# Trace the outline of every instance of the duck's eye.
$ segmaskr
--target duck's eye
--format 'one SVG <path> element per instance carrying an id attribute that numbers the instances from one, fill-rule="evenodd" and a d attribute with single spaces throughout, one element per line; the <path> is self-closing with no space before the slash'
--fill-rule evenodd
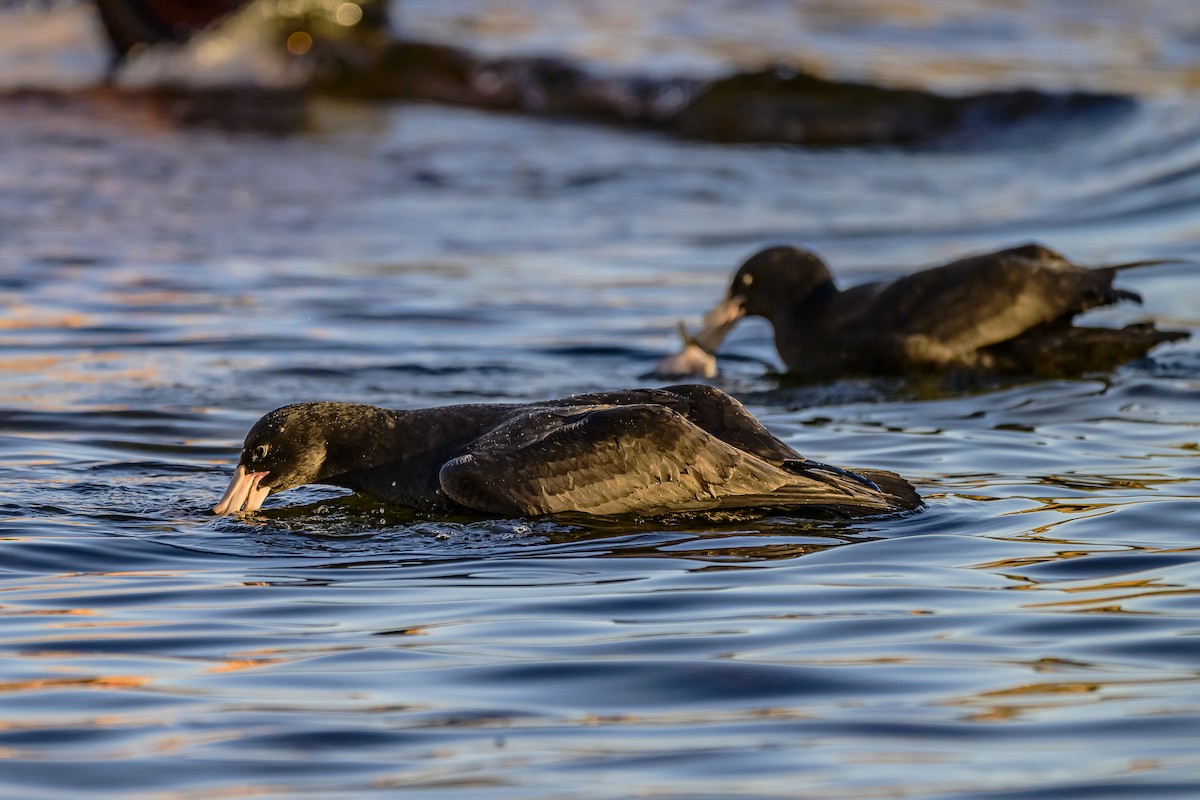
<path id="1" fill-rule="evenodd" d="M 269 444 L 260 444 L 252 451 L 252 459 L 256 462 L 262 461 L 267 455 L 269 448 Z"/>
<path id="2" fill-rule="evenodd" d="M 741 283 L 745 286 L 750 286 L 753 282 L 753 276 L 747 273 L 743 275 L 741 279 Z"/>

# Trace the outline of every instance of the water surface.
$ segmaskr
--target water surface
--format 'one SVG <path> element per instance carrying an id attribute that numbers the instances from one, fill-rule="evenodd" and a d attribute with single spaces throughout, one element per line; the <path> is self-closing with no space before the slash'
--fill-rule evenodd
<path id="1" fill-rule="evenodd" d="M 0 452 L 0 794 L 17 797 L 202 797 L 391 795 L 443 797 L 1187 798 L 1200 786 L 1200 403 L 1200 345 L 1181 342 L 1112 374 L 932 397 L 856 382 L 821 388 L 787 387 L 767 373 L 777 363 L 764 325 L 745 324 L 728 343 L 723 385 L 804 454 L 838 464 L 891 468 L 914 480 L 929 504 L 922 514 L 849 523 L 754 515 L 656 520 L 430 518 L 315 486 L 272 497 L 264 513 L 238 519 L 211 516 L 249 424 L 273 406 L 308 399 L 342 399 L 408 408 L 480 400 L 524 400 L 645 383 L 654 360 L 676 347 L 674 324 L 712 303 L 739 259 L 766 243 L 816 246 L 853 283 L 971 251 L 1036 239 L 1085 261 L 1199 255 L 1200 107 L 1175 92 L 1176 71 L 1131 115 L 1082 128 L 1026 129 L 984 144 L 926 151 L 825 151 L 704 145 L 604 129 L 431 107 L 318 105 L 309 134 L 280 138 L 171 127 L 144 105 L 73 97 L 6 99 L 0 120 Z M 1141 270 L 1127 281 L 1147 302 L 1092 314 L 1096 325 L 1151 320 L 1196 332 L 1200 274 L 1189 264 Z M 1197 61 L 1168 15 L 1155 30 L 1185 65 Z M 933 44 L 958 41 L 951 26 Z"/>

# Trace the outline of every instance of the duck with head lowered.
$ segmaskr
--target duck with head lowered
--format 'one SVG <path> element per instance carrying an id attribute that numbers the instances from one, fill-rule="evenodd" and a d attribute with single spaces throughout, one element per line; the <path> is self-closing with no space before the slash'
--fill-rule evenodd
<path id="1" fill-rule="evenodd" d="M 309 483 L 341 486 L 389 502 L 431 512 L 471 512 L 510 516 L 534 516 L 566 513 L 643 516 L 753 508 L 831 514 L 844 517 L 876 515 L 915 509 L 923 504 L 912 486 L 896 474 L 882 470 L 851 471 L 810 460 L 770 433 L 736 400 L 711 386 L 685 385 L 654 389 L 617 390 L 523 404 L 475 404 L 395 411 L 368 405 L 330 402 L 304 403 L 281 407 L 263 416 L 247 434 L 232 481 L 214 511 L 217 515 L 257 511 L 269 495 Z"/>
<path id="2" fill-rule="evenodd" d="M 1137 293 L 1112 286 L 1120 271 L 1169 262 L 1154 260 L 1091 268 L 1072 263 L 1059 253 L 1035 243 L 984 254 L 971 256 L 895 279 L 839 289 L 826 263 L 811 251 L 789 246 L 770 247 L 753 255 L 740 266 L 725 297 L 706 315 L 702 331 L 685 339 L 684 353 L 664 359 L 657 371 L 664 375 L 682 374 L 693 364 L 703 364 L 706 373 L 715 371 L 703 354 L 712 355 L 740 318 L 759 315 L 772 324 L 777 351 L 791 375 L 812 381 L 847 377 L 952 372 L 1062 376 L 1109 369 L 1144 355 L 1157 344 L 1189 337 L 1189 332 L 1157 329 L 1151 322 L 1116 328 L 1074 325 L 1074 317 L 1089 309 L 1125 300 L 1142 301 Z"/>

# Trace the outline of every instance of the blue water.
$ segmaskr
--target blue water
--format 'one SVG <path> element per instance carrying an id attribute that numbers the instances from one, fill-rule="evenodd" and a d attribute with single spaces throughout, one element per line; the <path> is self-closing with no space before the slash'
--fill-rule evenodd
<path id="1" fill-rule="evenodd" d="M 1199 61 L 1183 33 L 1166 49 L 1176 67 L 1131 115 L 1016 131 L 977 146 L 923 150 L 812 151 L 687 143 L 625 131 L 432 107 L 318 103 L 309 132 L 283 138 L 176 128 L 143 103 L 73 95 L 3 99 L 0 121 L 0 796 L 149 798 L 410 796 L 448 798 L 1194 798 L 1200 784 L 1200 343 L 1180 342 L 1106 376 L 1000 385 L 992 391 L 922 398 L 861 381 L 814 388 L 782 386 L 766 327 L 747 322 L 726 344 L 719 383 L 804 454 L 840 465 L 890 468 L 913 480 L 929 504 L 921 514 L 848 523 L 753 515 L 637 521 L 432 518 L 316 486 L 272 496 L 264 513 L 237 519 L 211 516 L 249 425 L 271 407 L 307 399 L 343 399 L 399 407 L 538 398 L 646 383 L 655 360 L 676 348 L 675 321 L 696 317 L 718 297 L 738 260 L 765 243 L 794 242 L 818 248 L 847 283 L 890 275 L 966 252 L 1037 239 L 1083 261 L 1200 256 L 1200 106 L 1174 82 Z M 1139 271 L 1125 280 L 1146 302 L 1093 313 L 1096 325 L 1149 320 L 1198 332 L 1200 271 L 1184 263 Z"/>

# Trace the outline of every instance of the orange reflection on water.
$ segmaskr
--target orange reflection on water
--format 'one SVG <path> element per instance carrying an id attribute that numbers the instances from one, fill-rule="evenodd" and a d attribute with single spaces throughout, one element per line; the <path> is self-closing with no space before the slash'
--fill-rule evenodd
<path id="1" fill-rule="evenodd" d="M 88 616 L 95 615 L 96 612 L 90 609 L 82 608 L 54 609 L 29 609 L 8 605 L 0 605 L 0 616 Z"/>
<path id="2" fill-rule="evenodd" d="M 222 673 L 237 672 L 255 669 L 261 667 L 286 662 L 290 659 L 279 657 L 274 658 L 231 658 L 209 667 L 205 672 L 214 673 Z"/>
<path id="3" fill-rule="evenodd" d="M 989 722 L 1003 722 L 1014 721 L 1032 713 L 1096 702 L 1127 699 L 1131 692 L 1149 687 L 1194 682 L 1193 676 L 1159 678 L 1114 680 L 1043 682 L 1033 682 L 953 699 L 943 703 L 950 706 L 974 707 L 975 711 L 967 717 L 972 721 Z"/>
<path id="4" fill-rule="evenodd" d="M 1068 550 L 1056 551 L 1053 555 L 1013 557 L 973 565 L 977 569 L 1000 571 L 1034 565 L 1089 556 L 1099 552 L 1109 552 L 1103 548 L 1094 550 Z M 1033 580 L 1024 576 L 1010 576 L 1015 579 L 1024 580 Z M 1121 552 L 1129 548 L 1120 548 Z"/>
<path id="5" fill-rule="evenodd" d="M 113 689 L 118 690 L 143 687 L 151 683 L 152 679 L 144 676 L 122 675 L 103 675 L 90 677 L 69 677 L 41 678 L 18 681 L 0 682 L 0 693 L 10 693 L 74 687 L 107 690 Z"/>
<path id="6" fill-rule="evenodd" d="M 42 411 L 75 409 L 78 405 L 72 396 L 81 386 L 116 382 L 148 384 L 161 379 L 161 369 L 146 360 L 119 351 L 105 350 L 58 356 L 39 355 L 0 359 L 0 373 L 8 373 L 0 384 L 0 402 L 28 406 Z"/>
<path id="7" fill-rule="evenodd" d="M 5 310 L 5 316 L 0 319 L 0 330 L 17 330 L 79 328 L 91 324 L 91 318 L 81 312 L 45 312 L 29 306 L 13 306 Z"/>
<path id="8" fill-rule="evenodd" d="M 1161 584 L 1151 581 L 1125 581 L 1081 587 L 1063 588 L 1059 591 L 1068 592 L 1106 593 L 1099 597 L 1085 597 L 1063 600 L 1026 604 L 1026 608 L 1062 608 L 1074 611 L 1083 611 L 1093 613 L 1119 613 L 1123 614 L 1154 613 L 1149 611 L 1138 611 L 1125 608 L 1122 604 L 1131 600 L 1172 595 L 1177 596 L 1189 596 L 1200 595 L 1200 590 L 1177 588 L 1173 586 Z M 1144 591 L 1125 592 L 1121 590 L 1141 587 Z M 1120 592 L 1114 595 L 1109 593 L 1114 591 Z"/>

